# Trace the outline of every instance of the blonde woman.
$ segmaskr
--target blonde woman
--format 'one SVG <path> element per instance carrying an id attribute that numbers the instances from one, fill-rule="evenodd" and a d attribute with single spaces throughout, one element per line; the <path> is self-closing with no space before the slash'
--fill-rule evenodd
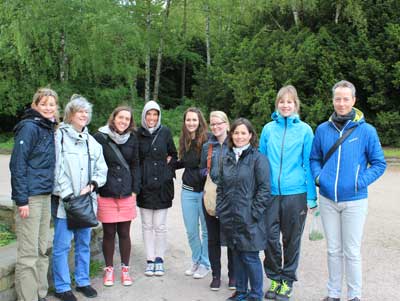
<path id="1" fill-rule="evenodd" d="M 220 167 L 222 162 L 222 158 L 228 153 L 228 135 L 230 124 L 227 115 L 221 111 L 212 111 L 210 114 L 210 124 L 209 124 L 212 134 L 207 143 L 203 145 L 201 163 L 202 170 L 206 169 L 208 152 L 209 148 L 212 147 L 211 161 L 210 176 L 213 182 L 217 184 L 220 182 Z M 216 291 L 220 289 L 221 281 L 221 250 L 220 227 L 219 219 L 214 216 L 209 215 L 205 209 L 204 212 L 208 235 L 208 252 L 212 273 L 212 280 L 210 284 L 210 289 Z M 235 282 L 232 252 L 231 248 L 227 248 L 228 266 L 228 276 L 229 280 L 228 285 L 229 289 L 234 290 L 236 285 Z"/>
<path id="2" fill-rule="evenodd" d="M 50 224 L 50 198 L 54 183 L 55 149 L 54 134 L 56 123 L 58 97 L 56 92 L 47 88 L 39 88 L 35 94 L 31 105 L 15 128 L 15 142 L 10 162 L 12 197 L 17 207 L 15 220 L 18 246 L 17 251 L 17 259 L 15 275 L 15 284 L 18 300 L 45 300 L 48 288 L 47 274 L 48 268 L 48 257 L 47 252 Z"/>

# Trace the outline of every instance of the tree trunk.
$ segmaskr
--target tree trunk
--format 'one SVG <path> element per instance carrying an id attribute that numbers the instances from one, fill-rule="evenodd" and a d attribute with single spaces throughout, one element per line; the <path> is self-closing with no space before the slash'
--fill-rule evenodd
<path id="1" fill-rule="evenodd" d="M 187 22 L 187 0 L 184 0 L 183 5 L 184 5 L 183 18 L 183 23 L 182 38 L 184 47 L 183 49 L 184 55 L 182 64 L 181 77 L 181 102 L 183 103 L 185 95 L 185 91 L 186 87 L 185 88 L 186 76 L 186 42 Z"/>
<path id="2" fill-rule="evenodd" d="M 299 12 L 296 6 L 294 5 L 292 5 L 292 11 L 294 19 L 295 25 L 298 26 L 299 24 Z"/>
<path id="3" fill-rule="evenodd" d="M 171 0 L 167 0 L 166 5 L 164 17 L 163 24 L 160 36 L 160 40 L 157 59 L 157 64 L 155 78 L 154 89 L 153 96 L 153 100 L 156 101 L 158 100 L 159 89 L 160 77 L 162 63 L 162 59 L 164 42 L 164 37 L 166 30 L 168 22 L 169 11 L 170 5 Z"/>
<path id="4" fill-rule="evenodd" d="M 68 80 L 67 66 L 68 64 L 68 58 L 66 54 L 65 47 L 65 32 L 63 31 L 61 32 L 60 49 L 60 81 L 63 82 Z"/>
<path id="5" fill-rule="evenodd" d="M 145 65 L 145 102 L 149 101 L 150 99 L 150 40 L 151 20 L 151 0 L 147 0 L 147 6 L 146 27 L 146 40 L 147 38 L 146 44 Z"/>
<path id="6" fill-rule="evenodd" d="M 340 1 L 336 1 L 336 5 L 335 20 L 335 24 L 338 24 L 341 11 L 342 6 L 342 2 Z"/>
<path id="7" fill-rule="evenodd" d="M 207 69 L 211 66 L 211 62 L 210 45 L 210 12 L 208 0 L 205 4 L 206 22 L 205 26 L 206 40 L 206 49 L 207 65 Z"/>

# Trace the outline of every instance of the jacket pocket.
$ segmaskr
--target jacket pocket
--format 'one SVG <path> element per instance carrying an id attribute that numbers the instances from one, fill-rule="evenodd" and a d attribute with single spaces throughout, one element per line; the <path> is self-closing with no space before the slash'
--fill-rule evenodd
<path id="1" fill-rule="evenodd" d="M 358 180 L 360 167 L 360 163 L 359 165 L 358 163 L 356 172 L 355 177 L 355 185 L 354 183 L 355 187 L 355 191 L 357 194 L 358 190 Z"/>

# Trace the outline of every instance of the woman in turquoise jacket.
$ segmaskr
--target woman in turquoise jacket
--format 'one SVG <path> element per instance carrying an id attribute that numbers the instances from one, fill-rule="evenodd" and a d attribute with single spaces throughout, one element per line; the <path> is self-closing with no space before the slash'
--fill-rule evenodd
<path id="1" fill-rule="evenodd" d="M 299 261 L 301 240 L 308 208 L 316 208 L 316 190 L 310 169 L 309 157 L 313 140 L 313 133 L 311 127 L 300 120 L 299 115 L 300 102 L 295 88 L 290 85 L 281 88 L 278 93 L 275 105 L 276 110 L 272 115 L 272 121 L 265 125 L 261 134 L 259 150 L 269 158 L 270 164 L 271 193 L 273 198 L 271 207 L 267 214 L 268 247 L 265 251 L 265 258 L 264 265 L 267 276 L 272 282 L 264 297 L 268 299 L 289 300 L 292 294 L 293 281 L 297 281 L 296 272 Z M 282 264 L 282 251 L 280 239 L 281 232 L 283 247 L 283 267 Z"/>

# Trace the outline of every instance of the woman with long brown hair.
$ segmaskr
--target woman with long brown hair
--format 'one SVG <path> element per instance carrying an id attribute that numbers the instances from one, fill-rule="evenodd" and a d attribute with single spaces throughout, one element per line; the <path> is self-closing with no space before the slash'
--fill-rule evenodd
<path id="1" fill-rule="evenodd" d="M 179 159 L 177 168 L 185 168 L 182 178 L 182 188 L 181 201 L 183 217 L 189 243 L 192 253 L 192 264 L 189 269 L 185 271 L 185 275 L 192 276 L 196 279 L 204 278 L 210 271 L 210 264 L 208 256 L 208 238 L 206 224 L 202 207 L 203 192 L 205 179 L 200 172 L 200 164 L 202 145 L 208 141 L 207 128 L 207 124 L 201 112 L 198 108 L 191 107 L 186 110 L 184 114 L 181 134 L 179 142 Z M 200 237 L 199 223 L 201 226 L 201 235 Z"/>

